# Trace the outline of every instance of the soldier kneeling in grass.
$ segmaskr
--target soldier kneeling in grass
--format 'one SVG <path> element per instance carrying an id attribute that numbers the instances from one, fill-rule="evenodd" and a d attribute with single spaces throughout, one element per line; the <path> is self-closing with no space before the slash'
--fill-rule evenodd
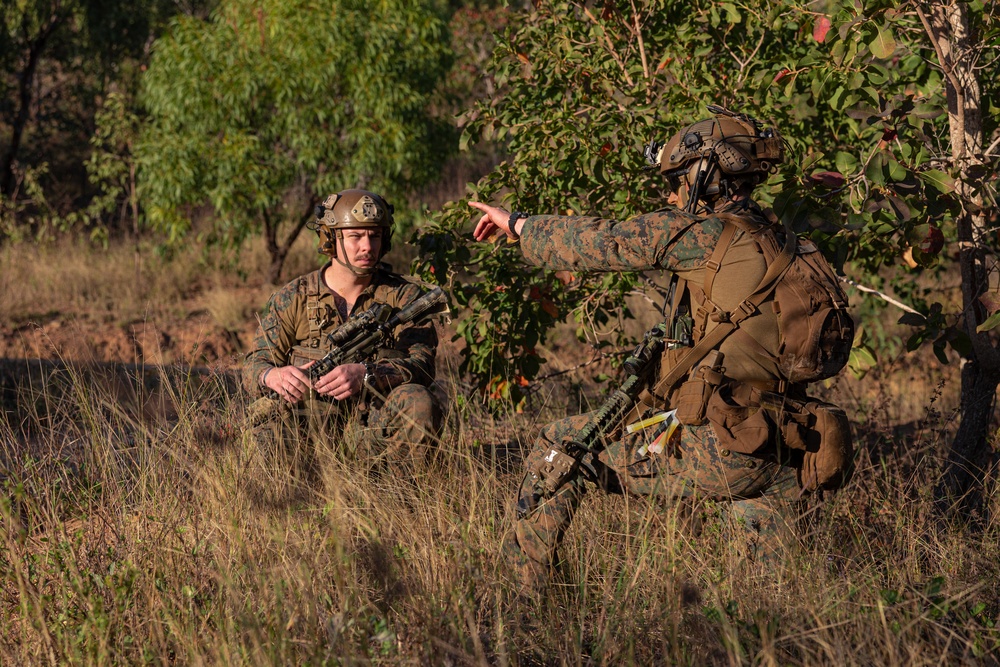
<path id="1" fill-rule="evenodd" d="M 745 534 L 736 544 L 749 558 L 773 557 L 795 519 L 794 508 L 806 494 L 839 488 L 849 477 L 853 456 L 849 425 L 842 409 L 807 397 L 806 384 L 837 374 L 847 362 L 855 329 L 835 274 L 816 248 L 751 200 L 752 192 L 784 158 L 784 145 L 777 131 L 746 115 L 711 106 L 712 117 L 683 128 L 662 147 L 650 143 L 646 159 L 669 180 L 672 207 L 620 221 L 595 217 L 530 215 L 472 202 L 483 213 L 473 235 L 482 242 L 500 231 L 519 244 L 528 263 L 554 270 L 591 271 L 666 271 L 672 275 L 667 321 L 635 353 L 637 369 L 654 342 L 659 356 L 656 372 L 631 376 L 630 414 L 620 407 L 625 399 L 615 393 L 613 409 L 566 419 L 544 426 L 529 456 L 517 500 L 517 522 L 505 545 L 529 585 L 547 581 L 557 548 L 585 492 L 593 484 L 607 491 L 727 501 L 734 521 Z M 601 423 L 611 413 L 622 415 L 618 423 Z"/>
<path id="2" fill-rule="evenodd" d="M 428 310 L 412 315 L 413 307 L 423 305 L 421 288 L 380 261 L 392 246 L 393 208 L 379 195 L 361 190 L 348 190 L 330 196 L 317 208 L 314 229 L 320 237 L 320 251 L 331 259 L 321 268 L 293 280 L 273 294 L 265 308 L 257 332 L 244 363 L 244 382 L 260 398 L 249 407 L 250 433 L 266 462 L 289 456 L 294 471 L 308 478 L 316 476 L 316 444 L 323 441 L 335 452 L 355 451 L 366 464 L 411 471 L 413 463 L 429 456 L 440 431 L 441 409 L 428 387 L 434 379 L 437 336 L 433 323 L 421 320 Z M 410 312 L 410 317 L 399 318 L 400 312 Z"/>

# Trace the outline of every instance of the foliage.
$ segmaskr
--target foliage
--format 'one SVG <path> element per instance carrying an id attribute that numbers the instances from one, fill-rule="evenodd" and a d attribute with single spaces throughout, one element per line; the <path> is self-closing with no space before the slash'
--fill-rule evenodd
<path id="1" fill-rule="evenodd" d="M 89 193 L 82 170 L 95 120 L 95 109 L 111 90 L 130 96 L 149 42 L 170 15 L 179 10 L 173 0 L 40 0 L 29 2 L 5 2 L 0 9 L 0 175 L 0 195 L 5 203 L 6 226 L 20 235 L 16 226 L 37 228 L 46 221 L 69 225 L 87 216 L 69 215 Z M 190 12 L 198 10 L 205 2 L 195 0 L 185 4 Z"/>
<path id="2" fill-rule="evenodd" d="M 380 191 L 392 198 L 433 176 L 441 158 L 443 127 L 426 113 L 427 98 L 448 66 L 449 51 L 443 25 L 432 4 L 390 0 L 373 4 L 349 0 L 337 2 L 226 0 L 207 22 L 182 16 L 173 23 L 169 36 L 158 41 L 145 79 L 143 99 L 150 118 L 139 145 L 140 185 L 149 221 L 177 241 L 190 229 L 192 210 L 208 202 L 214 211 L 211 239 L 233 244 L 264 227 L 278 271 L 284 254 L 322 195 L 345 188 L 361 186 Z M 280 248 L 273 239 L 278 225 L 287 219 L 293 225 L 287 241 Z"/>
<path id="3" fill-rule="evenodd" d="M 140 121 L 128 98 L 122 93 L 115 92 L 110 94 L 95 115 L 96 128 L 91 140 L 93 152 L 85 164 L 90 182 L 99 190 L 84 213 L 95 225 L 92 231 L 92 237 L 107 238 L 107 227 L 98 223 L 105 215 L 116 214 L 117 222 L 111 225 L 119 229 L 126 227 L 124 223 L 127 219 L 138 238 L 139 224 L 138 197 L 136 189 L 136 163 L 134 154 Z"/>
<path id="4" fill-rule="evenodd" d="M 468 308 L 464 368 L 493 390 L 516 377 L 531 377 L 539 363 L 532 350 L 556 320 L 571 312 L 584 328 L 579 335 L 592 339 L 638 283 L 635 275 L 563 276 L 524 267 L 515 251 L 468 243 L 469 199 L 494 200 L 520 211 L 625 217 L 664 205 L 660 179 L 643 172 L 642 145 L 704 115 L 708 101 L 747 112 L 776 124 L 788 142 L 788 159 L 758 193 L 760 199 L 828 250 L 838 267 L 866 273 L 901 264 L 904 253 L 918 266 L 933 264 L 941 247 L 932 228 L 953 239 L 951 224 L 962 204 L 954 186 L 958 173 L 941 168 L 948 149 L 946 108 L 940 73 L 911 8 L 883 2 L 851 3 L 751 0 L 747 2 L 608 1 L 599 9 L 579 2 L 543 2 L 505 33 L 494 54 L 493 72 L 502 93 L 478 105 L 461 141 L 464 148 L 484 139 L 505 140 L 511 157 L 472 187 L 465 199 L 448 207 L 418 239 L 423 255 L 416 268 L 451 287 L 459 306 Z M 977 20 L 990 48 L 1000 43 L 995 18 L 979 4 Z M 995 165 L 978 173 L 977 187 L 993 193 L 996 187 Z M 995 83 L 983 86 L 991 110 L 997 106 Z M 949 333 L 948 343 L 961 348 L 961 336 Z M 986 132 L 995 130 L 995 113 Z"/>

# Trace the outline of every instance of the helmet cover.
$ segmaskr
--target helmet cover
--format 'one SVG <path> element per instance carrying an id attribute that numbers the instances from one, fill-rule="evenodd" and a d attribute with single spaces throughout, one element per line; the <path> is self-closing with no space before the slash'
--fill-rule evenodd
<path id="1" fill-rule="evenodd" d="M 732 193 L 738 186 L 758 184 L 782 162 L 784 157 L 784 145 L 779 133 L 749 115 L 736 113 L 714 105 L 708 105 L 715 117 L 698 121 L 681 129 L 650 159 L 662 174 L 675 181 L 675 188 L 683 178 L 694 197 L 710 200 L 724 194 Z"/>
<path id="2" fill-rule="evenodd" d="M 379 195 L 365 190 L 349 189 L 329 196 L 320 204 L 316 206 L 314 228 L 321 238 L 320 252 L 334 258 L 337 256 L 336 239 L 342 237 L 341 230 L 359 228 L 382 228 L 380 259 L 391 249 L 391 243 L 394 207 Z"/>

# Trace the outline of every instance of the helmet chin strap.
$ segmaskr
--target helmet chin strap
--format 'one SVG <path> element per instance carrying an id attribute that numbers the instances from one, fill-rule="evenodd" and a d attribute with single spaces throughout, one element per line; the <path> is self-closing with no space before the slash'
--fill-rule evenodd
<path id="1" fill-rule="evenodd" d="M 688 195 L 688 199 L 684 211 L 695 214 L 701 212 L 713 213 L 714 210 L 707 200 L 703 200 L 703 196 L 706 185 L 716 166 L 713 160 L 709 160 L 706 168 L 699 169 L 693 185 L 689 186 Z M 699 210 L 699 205 L 703 210 Z"/>
<path id="2" fill-rule="evenodd" d="M 338 229 L 335 233 L 335 239 L 340 241 L 340 252 L 335 252 L 332 259 L 342 266 L 346 268 L 356 276 L 362 277 L 371 275 L 377 270 L 377 265 L 369 268 L 363 268 L 354 266 L 349 260 L 345 261 L 340 259 L 341 252 L 347 259 L 347 253 L 342 234 Z"/>

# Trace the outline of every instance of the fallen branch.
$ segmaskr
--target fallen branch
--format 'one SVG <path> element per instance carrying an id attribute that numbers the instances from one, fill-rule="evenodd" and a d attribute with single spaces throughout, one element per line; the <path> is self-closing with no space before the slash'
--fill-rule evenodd
<path id="1" fill-rule="evenodd" d="M 837 276 L 841 281 L 863 292 L 873 294 L 881 298 L 887 302 L 907 312 L 918 315 L 923 316 L 923 314 L 901 302 L 889 296 L 884 293 L 869 287 L 864 286 L 851 279 L 841 276 Z"/>

